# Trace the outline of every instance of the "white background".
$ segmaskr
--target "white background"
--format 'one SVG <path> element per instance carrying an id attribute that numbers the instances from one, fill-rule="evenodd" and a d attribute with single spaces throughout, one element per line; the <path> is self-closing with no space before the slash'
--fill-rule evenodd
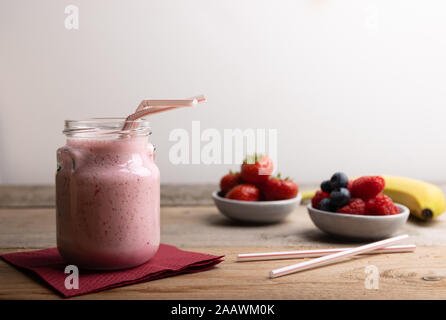
<path id="1" fill-rule="evenodd" d="M 329 177 L 333 171 L 342 170 L 351 175 L 382 173 L 400 174 L 433 181 L 446 180 L 446 134 L 444 128 L 446 109 L 446 25 L 444 1 L 364 1 L 295 0 L 267 1 L 252 0 L 66 1 L 0 0 L 0 183 L 53 183 L 56 148 L 64 144 L 63 119 L 107 116 L 124 116 L 133 111 L 142 98 L 182 98 L 201 93 L 206 94 L 209 102 L 194 109 L 174 111 L 152 117 L 153 141 L 158 147 L 157 159 L 163 182 L 215 182 L 231 166 L 215 165 L 174 166 L 168 162 L 168 152 L 173 143 L 168 141 L 169 133 L 176 128 L 191 129 L 191 120 L 201 120 L 201 129 L 212 128 L 269 128 L 278 130 L 279 171 L 301 182 L 315 182 Z M 65 30 L 65 5 L 78 5 L 80 12 L 80 30 Z"/>

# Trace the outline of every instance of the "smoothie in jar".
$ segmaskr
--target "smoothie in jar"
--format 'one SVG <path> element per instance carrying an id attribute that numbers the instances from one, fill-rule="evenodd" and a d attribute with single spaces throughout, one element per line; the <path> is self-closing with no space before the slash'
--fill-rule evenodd
<path id="1" fill-rule="evenodd" d="M 57 234 L 57 244 L 59 252 L 68 263 L 89 269 L 118 269 L 134 267 L 148 261 L 157 252 L 160 240 L 160 173 L 154 161 L 154 148 L 147 139 L 150 132 L 147 120 L 136 120 L 131 129 L 122 131 L 124 119 L 94 119 L 82 121 L 66 121 L 64 133 L 67 137 L 66 145 L 57 150 L 58 167 L 56 176 Z"/>

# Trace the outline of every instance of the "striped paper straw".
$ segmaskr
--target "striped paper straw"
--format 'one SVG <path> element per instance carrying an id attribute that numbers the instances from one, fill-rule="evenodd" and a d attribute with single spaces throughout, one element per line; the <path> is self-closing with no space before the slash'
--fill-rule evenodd
<path id="1" fill-rule="evenodd" d="M 303 250 L 293 251 L 271 252 L 263 253 L 259 253 L 237 254 L 237 261 L 242 262 L 255 261 L 276 260 L 291 259 L 312 258 L 326 256 L 326 255 L 341 252 L 347 250 L 354 249 L 352 248 L 335 248 L 331 249 Z M 361 253 L 364 254 L 394 253 L 412 252 L 416 249 L 416 245 L 412 244 L 406 245 L 399 245 L 382 248 L 369 252 Z"/>
<path id="2" fill-rule="evenodd" d="M 355 248 L 317 258 L 311 260 L 277 269 L 270 271 L 270 278 L 274 278 L 282 276 L 289 274 L 294 273 L 329 264 L 339 261 L 345 258 L 372 251 L 389 246 L 390 245 L 408 238 L 408 234 L 399 236 L 375 242 Z"/>
<path id="3" fill-rule="evenodd" d="M 135 112 L 127 117 L 124 124 L 122 130 L 126 130 L 131 129 L 135 127 L 135 124 L 131 122 L 146 116 L 178 108 L 185 107 L 191 107 L 196 105 L 199 103 L 206 102 L 206 98 L 202 95 L 200 95 L 188 99 L 174 100 L 142 100 Z"/>

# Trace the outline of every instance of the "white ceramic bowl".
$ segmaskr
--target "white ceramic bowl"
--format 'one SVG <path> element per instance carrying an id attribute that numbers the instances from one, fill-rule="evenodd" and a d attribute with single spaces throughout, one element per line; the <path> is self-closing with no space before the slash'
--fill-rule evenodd
<path id="1" fill-rule="evenodd" d="M 253 202 L 227 199 L 218 195 L 218 191 L 212 193 L 213 200 L 218 209 L 221 213 L 229 218 L 234 220 L 252 223 L 274 223 L 282 220 L 291 213 L 300 202 L 301 198 L 301 194 L 300 193 L 293 199 L 275 201 L 257 201 Z"/>
<path id="2" fill-rule="evenodd" d="M 343 214 L 319 210 L 312 207 L 311 202 L 307 207 L 310 217 L 314 224 L 321 230 L 331 235 L 358 240 L 376 240 L 388 237 L 395 233 L 398 229 L 406 223 L 410 213 L 408 208 L 399 204 L 395 204 L 401 213 L 393 215 L 383 215 L 379 216 L 369 215 L 363 215 Z"/>

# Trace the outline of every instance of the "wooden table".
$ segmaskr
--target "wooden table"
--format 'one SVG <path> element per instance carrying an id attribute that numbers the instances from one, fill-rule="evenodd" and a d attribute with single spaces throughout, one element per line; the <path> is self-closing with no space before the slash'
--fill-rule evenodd
<path id="1" fill-rule="evenodd" d="M 183 275 L 109 290 L 77 297 L 71 299 L 446 299 L 446 215 L 431 223 L 425 224 L 411 219 L 401 232 L 411 235 L 410 242 L 419 245 L 415 253 L 370 255 L 357 257 L 333 265 L 275 279 L 268 279 L 268 272 L 272 269 L 293 263 L 297 260 L 236 263 L 236 253 L 259 252 L 311 248 L 349 246 L 353 244 L 335 240 L 325 235 L 314 227 L 308 217 L 305 207 L 301 206 L 282 223 L 268 226 L 245 226 L 234 223 L 221 216 L 213 206 L 194 207 L 162 207 L 161 213 L 162 227 L 162 242 L 174 245 L 184 249 L 225 256 L 225 261 L 213 269 L 205 272 Z M 8 209 L 0 209 L 0 253 L 55 247 L 55 210 L 51 208 Z M 0 299 L 60 299 L 59 295 L 36 278 L 22 272 L 0 260 Z M 365 268 L 368 264 L 376 266 L 380 272 L 379 290 L 365 289 Z M 439 281 L 423 281 L 424 276 L 440 277 Z"/>

